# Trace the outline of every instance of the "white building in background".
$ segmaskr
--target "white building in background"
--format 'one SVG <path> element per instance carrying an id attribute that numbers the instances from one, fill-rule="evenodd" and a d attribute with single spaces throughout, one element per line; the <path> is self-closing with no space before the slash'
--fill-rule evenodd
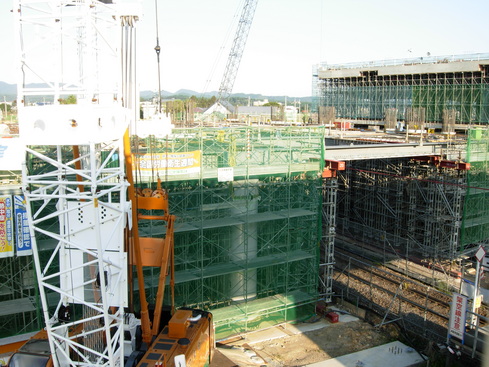
<path id="1" fill-rule="evenodd" d="M 233 114 L 235 109 L 233 105 L 226 101 L 218 101 L 206 110 L 203 114 L 204 117 L 207 116 L 214 114 L 225 117 L 230 114 Z"/>
<path id="2" fill-rule="evenodd" d="M 142 119 L 149 119 L 156 115 L 158 111 L 158 105 L 150 101 L 142 101 L 144 102 L 140 102 L 140 108 L 142 111 Z"/>
<path id="3" fill-rule="evenodd" d="M 297 121 L 298 115 L 298 110 L 296 107 L 292 106 L 285 106 L 284 109 L 284 116 L 285 122 L 299 122 Z"/>
<path id="4" fill-rule="evenodd" d="M 269 100 L 267 99 L 265 99 L 261 101 L 255 101 L 253 102 L 253 106 L 264 106 L 264 105 L 269 103 Z"/>
<path id="5" fill-rule="evenodd" d="M 237 118 L 239 122 L 248 123 L 269 123 L 276 120 L 280 120 L 280 108 L 273 106 L 237 106 Z"/>

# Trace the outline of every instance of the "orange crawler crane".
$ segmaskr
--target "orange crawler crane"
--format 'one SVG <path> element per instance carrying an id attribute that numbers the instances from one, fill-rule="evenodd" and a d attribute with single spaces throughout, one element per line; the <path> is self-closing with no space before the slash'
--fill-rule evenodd
<path id="1" fill-rule="evenodd" d="M 174 310 L 174 254 L 173 250 L 174 240 L 174 226 L 175 216 L 169 214 L 168 193 L 161 189 L 160 179 L 156 190 L 149 189 L 137 190 L 134 185 L 132 157 L 128 133 L 126 133 L 125 141 L 126 173 L 129 184 L 128 193 L 132 203 L 132 228 L 128 243 L 132 259 L 131 264 L 136 267 L 138 280 L 141 312 L 141 323 L 143 347 L 133 353 L 126 362 L 125 367 L 139 366 L 144 367 L 162 366 L 167 367 L 177 366 L 200 367 L 207 366 L 210 361 L 214 345 L 214 332 L 211 312 L 194 309 L 184 309 Z M 160 267 L 160 272 L 153 319 L 150 318 L 146 297 L 143 273 L 143 266 Z M 166 232 L 164 238 L 140 237 L 138 224 L 139 220 L 149 220 L 162 221 L 166 223 Z M 163 302 L 167 275 L 170 274 L 171 311 L 173 315 L 167 325 L 162 325 Z M 145 352 L 144 344 L 148 347 Z"/>

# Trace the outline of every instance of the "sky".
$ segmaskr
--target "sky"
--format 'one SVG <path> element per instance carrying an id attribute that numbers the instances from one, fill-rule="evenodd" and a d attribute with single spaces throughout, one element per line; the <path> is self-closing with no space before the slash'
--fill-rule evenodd
<path id="1" fill-rule="evenodd" d="M 259 0 L 232 93 L 259 94 L 277 96 L 303 97 L 312 95 L 312 67 L 320 63 L 333 64 L 355 62 L 423 57 L 429 53 L 433 56 L 459 55 L 469 53 L 489 53 L 489 0 Z M 241 12 L 244 0 L 156 0 L 158 11 L 158 33 L 161 50 L 161 88 L 173 93 L 180 89 L 189 89 L 200 93 L 218 90 Z M 138 80 L 141 90 L 157 90 L 156 33 L 155 0 L 142 0 L 143 16 L 138 25 Z M 0 0 L 0 81 L 14 83 L 13 36 L 13 21 L 11 0 Z"/>

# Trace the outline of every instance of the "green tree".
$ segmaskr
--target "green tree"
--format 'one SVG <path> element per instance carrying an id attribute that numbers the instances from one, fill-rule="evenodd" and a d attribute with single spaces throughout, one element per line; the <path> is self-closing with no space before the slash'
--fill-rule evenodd
<path id="1" fill-rule="evenodd" d="M 200 97 L 192 96 L 191 95 L 190 100 L 195 102 L 196 107 L 203 108 L 208 108 L 214 104 L 217 98 L 214 96 L 213 96 L 209 98 L 205 97 Z"/>
<path id="2" fill-rule="evenodd" d="M 60 98 L 59 101 L 60 104 L 75 104 L 77 103 L 77 99 L 75 95 L 69 95 L 66 99 Z"/>
<path id="3" fill-rule="evenodd" d="M 5 115 L 5 112 L 10 113 L 11 111 L 11 105 L 6 103 L 0 103 L 0 109 Z"/>

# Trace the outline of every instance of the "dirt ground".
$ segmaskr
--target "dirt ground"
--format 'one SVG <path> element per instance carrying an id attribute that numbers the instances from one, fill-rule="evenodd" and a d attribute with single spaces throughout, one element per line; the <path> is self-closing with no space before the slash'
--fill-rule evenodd
<path id="1" fill-rule="evenodd" d="M 342 322 L 328 325 L 319 329 L 275 339 L 255 343 L 245 339 L 232 342 L 225 345 L 219 344 L 211 367 L 229 367 L 233 366 L 246 367 L 258 366 L 277 367 L 289 367 L 302 366 L 366 349 L 387 343 L 396 339 L 394 335 L 390 335 L 385 331 L 379 331 L 367 322 L 359 321 Z"/>

